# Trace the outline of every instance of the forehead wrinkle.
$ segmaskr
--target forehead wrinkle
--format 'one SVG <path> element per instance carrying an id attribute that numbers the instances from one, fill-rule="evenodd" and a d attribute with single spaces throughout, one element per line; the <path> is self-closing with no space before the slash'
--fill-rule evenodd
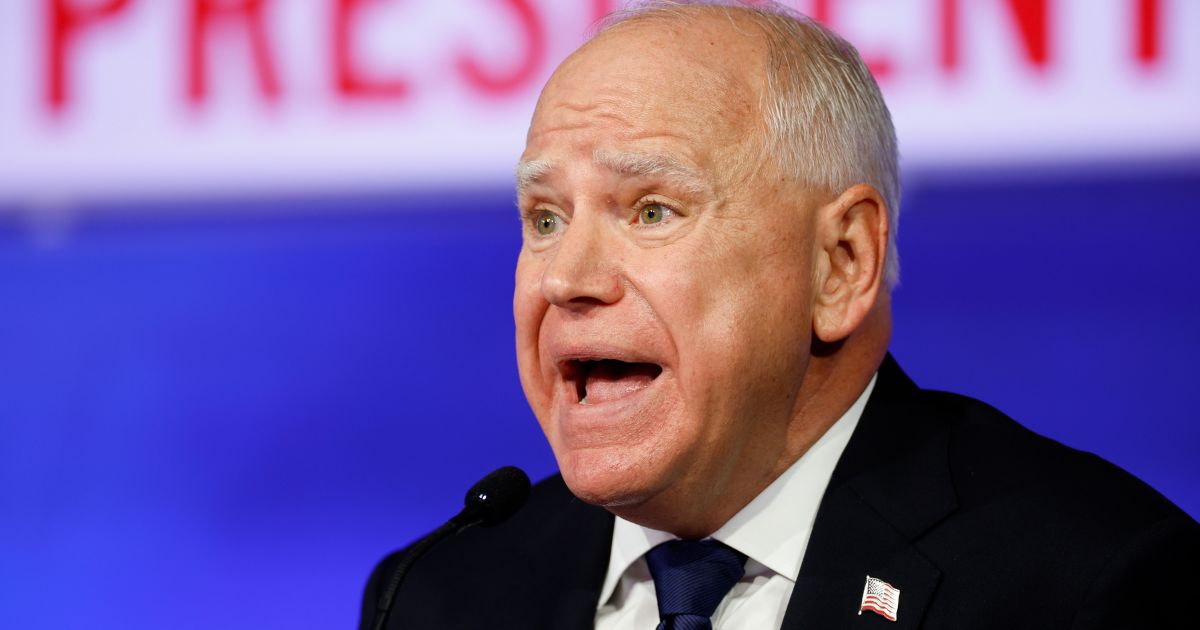
<path id="1" fill-rule="evenodd" d="M 620 113 L 622 101 L 616 98 L 605 98 L 596 103 L 577 103 L 559 99 L 545 103 L 539 103 L 533 118 L 534 123 L 527 134 L 527 142 L 548 134 L 586 129 L 595 124 L 597 120 L 611 120 L 625 127 L 633 126 L 626 116 Z M 546 118 L 550 119 L 554 122 L 545 122 Z"/>
<path id="2" fill-rule="evenodd" d="M 595 165 L 628 177 L 659 177 L 669 179 L 681 185 L 690 193 L 701 193 L 705 188 L 703 184 L 704 178 L 698 170 L 674 158 L 665 155 L 629 152 L 617 152 L 595 149 L 592 158 Z"/>

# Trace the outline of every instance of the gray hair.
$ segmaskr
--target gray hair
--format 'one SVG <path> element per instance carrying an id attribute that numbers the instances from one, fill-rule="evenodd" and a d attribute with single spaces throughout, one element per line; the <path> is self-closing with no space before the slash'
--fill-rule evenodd
<path id="1" fill-rule="evenodd" d="M 650 0 L 637 2 L 608 16 L 598 27 L 598 33 L 623 23 L 662 19 L 685 22 L 698 16 L 698 7 L 723 12 L 726 17 L 743 16 L 763 31 L 769 48 L 766 88 L 760 102 L 766 130 L 764 151 L 788 174 L 807 184 L 838 192 L 865 181 L 880 192 L 888 211 L 889 229 L 883 280 L 890 289 L 899 279 L 899 260 L 895 242 L 899 215 L 900 190 L 897 141 L 890 115 L 877 84 L 855 48 L 837 34 L 809 18 L 773 2 L 748 3 L 737 0 Z"/>

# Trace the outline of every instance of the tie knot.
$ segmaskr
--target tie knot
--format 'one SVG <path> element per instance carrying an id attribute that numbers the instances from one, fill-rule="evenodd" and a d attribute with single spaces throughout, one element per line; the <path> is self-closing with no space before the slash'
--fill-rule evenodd
<path id="1" fill-rule="evenodd" d="M 717 541 L 711 539 L 702 541 L 675 540 L 658 545 L 647 553 L 647 562 L 654 581 L 659 610 L 665 627 L 672 627 L 668 620 L 681 615 L 703 618 L 706 624 L 722 600 L 744 574 L 745 555 Z"/>

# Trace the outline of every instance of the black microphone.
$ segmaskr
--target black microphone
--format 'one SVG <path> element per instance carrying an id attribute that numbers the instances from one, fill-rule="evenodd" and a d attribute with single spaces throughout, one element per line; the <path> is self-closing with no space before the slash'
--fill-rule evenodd
<path id="1" fill-rule="evenodd" d="M 440 541 L 477 524 L 487 527 L 497 525 L 510 517 L 521 507 L 528 497 L 531 485 L 527 474 L 517 467 L 505 466 L 490 473 L 469 489 L 464 500 L 464 507 L 459 513 L 437 529 L 411 546 L 394 570 L 386 588 L 378 600 L 372 630 L 383 630 L 400 585 L 413 563 Z"/>

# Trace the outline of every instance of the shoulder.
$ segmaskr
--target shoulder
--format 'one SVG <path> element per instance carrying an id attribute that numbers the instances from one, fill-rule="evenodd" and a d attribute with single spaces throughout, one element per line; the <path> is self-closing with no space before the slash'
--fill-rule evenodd
<path id="1" fill-rule="evenodd" d="M 930 529 L 916 544 L 945 571 L 944 590 L 963 601 L 984 601 L 1001 576 L 1010 584 L 1003 590 L 1022 597 L 1029 608 L 1047 607 L 1044 619 L 1058 619 L 1061 627 L 1132 627 L 1150 623 L 1159 627 L 1177 627 L 1184 620 L 1170 611 L 1169 595 L 1200 560 L 1200 525 L 1146 483 L 1096 455 L 1079 451 L 1032 432 L 989 405 L 964 396 L 923 390 L 915 393 L 915 405 L 940 419 L 947 434 L 947 459 L 958 507 L 944 522 Z"/>
<path id="2" fill-rule="evenodd" d="M 412 568 L 399 591 L 389 627 L 474 628 L 486 619 L 490 627 L 552 627 L 538 619 L 570 614 L 579 588 L 591 588 L 591 582 L 603 578 L 609 553 L 612 520 L 606 511 L 583 503 L 571 494 L 557 474 L 535 485 L 526 504 L 511 519 L 494 527 L 473 527 L 434 546 Z M 406 550 L 400 550 L 383 559 L 373 571 L 364 592 L 363 619 L 370 620 L 377 599 Z M 594 611 L 595 601 L 586 603 Z"/>
<path id="3" fill-rule="evenodd" d="M 993 509 L 1021 514 L 1036 512 L 1049 521 L 1086 529 L 1108 530 L 1116 534 L 1141 528 L 1164 518 L 1187 515 L 1158 492 L 1126 471 L 1096 455 L 1074 449 L 1029 430 L 990 405 L 965 396 L 922 389 L 918 394 L 924 407 L 942 418 L 948 433 L 948 461 L 961 511 L 970 512 Z"/>

